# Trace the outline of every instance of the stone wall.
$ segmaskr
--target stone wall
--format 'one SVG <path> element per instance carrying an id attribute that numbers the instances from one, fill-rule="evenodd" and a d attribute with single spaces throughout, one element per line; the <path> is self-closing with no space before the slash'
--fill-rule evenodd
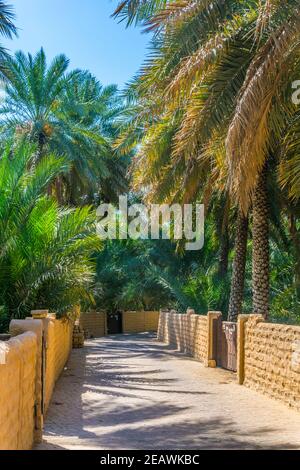
<path id="1" fill-rule="evenodd" d="M 273 324 L 264 322 L 261 316 L 255 315 L 251 315 L 247 317 L 243 316 L 245 320 L 243 327 L 239 321 L 240 329 L 239 335 L 244 336 L 243 343 L 243 360 L 240 366 L 240 382 L 250 388 L 281 401 L 294 408 L 300 410 L 300 327 L 289 325 Z"/>
<path id="2" fill-rule="evenodd" d="M 80 325 L 85 331 L 86 336 L 89 338 L 98 338 L 106 335 L 106 312 L 102 311 L 89 311 L 87 312 L 81 313 L 80 318 Z"/>
<path id="3" fill-rule="evenodd" d="M 15 320 L 10 323 L 11 340 L 4 342 L 0 341 L 0 450 L 27 450 L 31 448 L 34 442 L 38 442 L 42 438 L 43 420 L 52 395 L 55 383 L 63 369 L 68 358 L 72 345 L 72 322 L 56 320 L 54 315 L 48 315 L 47 317 L 38 319 Z"/>
<path id="4" fill-rule="evenodd" d="M 216 366 L 215 362 L 213 362 L 211 341 L 212 319 L 220 316 L 221 314 L 217 312 L 209 312 L 208 315 L 185 314 L 161 311 L 160 313 L 158 331 L 158 340 L 166 343 L 180 351 L 194 358 L 208 366 Z"/>

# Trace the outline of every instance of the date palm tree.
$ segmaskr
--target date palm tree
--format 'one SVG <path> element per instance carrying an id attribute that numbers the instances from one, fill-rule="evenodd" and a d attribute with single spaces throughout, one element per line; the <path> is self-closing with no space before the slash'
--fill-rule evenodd
<path id="1" fill-rule="evenodd" d="M 114 13 L 113 16 L 117 17 L 127 22 L 127 26 L 134 22 L 138 23 L 144 23 L 152 18 L 156 13 L 165 8 L 169 1 L 170 0 L 121 0 L 119 4 Z"/>
<path id="2" fill-rule="evenodd" d="M 249 65 L 244 83 L 238 97 L 227 137 L 227 154 L 230 165 L 232 191 L 242 208 L 247 211 L 251 202 L 253 207 L 253 310 L 267 317 L 269 312 L 269 209 L 267 176 L 271 161 L 276 157 L 282 171 L 281 181 L 288 185 L 293 186 L 294 177 L 287 171 L 289 166 L 282 161 L 285 153 L 281 144 L 286 140 L 286 129 L 294 126 L 297 114 L 291 99 L 293 80 L 298 78 L 299 70 L 298 47 L 300 36 L 299 3 L 292 0 L 284 4 L 271 1 L 261 2 L 256 27 L 256 33 L 253 39 L 253 57 Z M 289 167 L 298 168 L 294 157 Z"/>
<path id="3" fill-rule="evenodd" d="M 0 35 L 5 37 L 11 39 L 17 34 L 17 29 L 13 22 L 15 17 L 12 6 L 5 2 L 0 0 Z M 5 64 L 8 57 L 7 51 L 0 43 L 0 77 L 1 79 L 5 78 L 5 74 L 6 70 Z"/>
<path id="4" fill-rule="evenodd" d="M 60 314 L 66 313 L 82 300 L 91 299 L 90 286 L 93 279 L 94 266 L 90 256 L 99 249 L 99 239 L 95 233 L 95 222 L 94 211 L 89 207 L 71 209 L 60 207 L 55 199 L 44 194 L 51 181 L 68 169 L 68 162 L 52 154 L 44 155 L 33 167 L 32 163 L 36 157 L 36 145 L 23 142 L 17 145 L 11 142 L 7 143 L 0 159 L 0 301 L 8 313 L 8 318 L 25 316 L 33 308 L 41 308 L 46 305 Z"/>
<path id="5" fill-rule="evenodd" d="M 219 2 L 186 2 L 166 2 L 162 5 L 152 2 L 157 9 L 154 16 L 149 9 L 144 17 L 149 30 L 155 30 L 152 58 L 142 70 L 140 82 L 133 84 L 134 92 L 138 91 L 142 112 L 136 114 L 135 121 L 138 139 L 141 133 L 141 120 L 146 120 L 144 135 L 135 160 L 136 169 L 134 172 L 141 187 L 148 187 L 153 181 L 152 193 L 165 195 L 167 187 L 174 198 L 181 191 L 181 200 L 185 202 L 191 201 L 201 194 L 205 196 L 205 202 L 208 202 L 207 194 L 220 191 L 221 199 L 226 191 L 227 172 L 225 168 L 225 153 L 224 142 L 239 89 L 241 89 L 252 54 L 251 30 L 255 24 L 256 14 L 244 1 L 237 5 L 230 1 L 220 7 Z M 240 278 L 245 270 L 247 230 L 246 224 L 239 224 L 239 228 L 236 232 L 236 244 L 237 249 L 232 281 L 232 300 L 229 315 L 241 310 L 244 277 Z M 224 211 L 221 217 L 220 244 L 220 274 L 224 275 L 227 271 L 228 249 L 228 211 Z M 129 23 L 134 19 L 142 22 L 144 11 L 144 2 L 128 2 L 123 3 L 123 14 L 128 15 Z M 129 139 L 133 142 L 132 126 L 129 126 Z M 171 142 L 167 146 L 165 141 L 171 138 Z M 120 145 L 124 144 L 121 138 Z"/>
<path id="6" fill-rule="evenodd" d="M 111 193 L 118 191 L 115 179 L 111 176 L 114 170 L 119 171 L 118 178 L 120 186 L 125 180 L 125 170 L 123 162 L 114 157 L 111 146 L 111 140 L 114 136 L 114 120 L 122 108 L 115 86 L 102 87 L 96 79 L 86 72 L 79 71 L 67 72 L 69 61 L 64 55 L 56 56 L 48 67 L 43 48 L 34 56 L 20 52 L 6 62 L 6 76 L 7 80 L 5 100 L 0 108 L 2 127 L 2 141 L 11 136 L 24 137 L 29 141 L 37 143 L 36 162 L 49 151 L 66 157 L 70 163 L 70 172 L 56 181 L 55 188 L 59 201 L 79 202 L 81 197 L 89 190 L 89 200 L 100 190 L 102 182 L 111 187 Z"/>
<path id="7" fill-rule="evenodd" d="M 267 317 L 269 309 L 269 229 L 268 172 L 275 166 L 271 163 L 275 157 L 280 169 L 280 183 L 290 191 L 291 197 L 297 197 L 297 178 L 299 166 L 292 138 L 297 135 L 297 114 L 291 106 L 291 83 L 299 78 L 299 62 L 298 51 L 300 23 L 299 2 L 292 0 L 283 4 L 274 0 L 246 2 L 192 1 L 149 2 L 150 9 L 141 1 L 128 0 L 121 3 L 116 13 L 126 15 L 129 21 L 145 22 L 147 29 L 154 32 L 154 54 L 143 69 L 140 89 L 145 96 L 151 96 L 152 107 L 157 109 L 157 122 L 166 115 L 181 111 L 181 122 L 173 139 L 171 168 L 177 166 L 179 173 L 186 175 L 186 171 L 177 162 L 184 161 L 189 169 L 187 162 L 201 161 L 201 156 L 215 133 L 221 135 L 226 143 L 228 186 L 240 213 L 237 225 L 236 256 L 234 263 L 229 316 L 234 318 L 241 310 L 243 283 L 241 276 L 245 269 L 248 211 L 253 208 L 253 310 Z"/>

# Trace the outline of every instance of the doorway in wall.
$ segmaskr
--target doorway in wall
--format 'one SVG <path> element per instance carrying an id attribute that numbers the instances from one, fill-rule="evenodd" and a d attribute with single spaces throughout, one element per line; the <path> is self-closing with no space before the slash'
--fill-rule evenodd
<path id="1" fill-rule="evenodd" d="M 123 331 L 122 326 L 122 312 L 118 311 L 116 312 L 107 314 L 107 331 L 108 335 L 121 334 L 122 334 Z"/>

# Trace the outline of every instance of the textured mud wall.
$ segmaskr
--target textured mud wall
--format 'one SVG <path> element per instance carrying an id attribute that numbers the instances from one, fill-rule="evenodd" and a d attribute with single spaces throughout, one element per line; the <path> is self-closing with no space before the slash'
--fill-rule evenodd
<path id="1" fill-rule="evenodd" d="M 128 311 L 127 312 L 123 312 L 122 316 L 123 326 L 123 333 L 133 333 L 148 332 L 157 331 L 159 318 L 159 311 Z"/>
<path id="2" fill-rule="evenodd" d="M 207 364 L 208 360 L 208 343 L 209 339 L 208 322 L 208 317 L 206 316 L 172 313 L 173 312 L 160 312 L 158 331 L 158 339 L 161 341 L 173 346 L 180 351 L 191 356 L 204 363 Z"/>
<path id="3" fill-rule="evenodd" d="M 37 338 L 35 333 L 31 332 L 27 332 L 0 345 L 1 349 L 0 370 L 0 450 L 27 450 L 31 448 L 34 440 L 34 413 L 36 376 Z"/>
<path id="4" fill-rule="evenodd" d="M 67 362 L 72 346 L 72 336 L 73 324 L 68 321 L 56 320 L 53 315 L 47 318 L 39 319 L 13 320 L 10 325 L 10 333 L 14 336 L 9 341 L 5 342 L 0 341 L 0 450 L 27 450 L 31 448 L 34 442 L 41 439 L 43 424 L 43 418 L 50 402 L 55 383 Z"/>
<path id="5" fill-rule="evenodd" d="M 290 406 L 300 410 L 300 327 L 287 325 L 264 323 L 260 317 L 256 316 L 250 316 L 249 320 L 245 323 L 244 340 L 244 385 L 284 402 Z"/>
<path id="6" fill-rule="evenodd" d="M 80 314 L 80 325 L 85 331 L 87 337 L 91 337 L 98 338 L 106 335 L 106 313 L 103 311 L 91 311 L 85 312 Z"/>
<path id="7" fill-rule="evenodd" d="M 69 357 L 72 347 L 72 338 L 73 326 L 71 322 L 61 320 L 51 319 L 47 322 L 46 331 L 45 354 L 45 413 L 49 406 L 55 384 L 61 373 Z"/>
<path id="8" fill-rule="evenodd" d="M 127 311 L 122 313 L 122 321 L 123 333 L 135 333 L 157 331 L 159 316 L 159 311 Z M 107 335 L 106 320 L 106 312 L 102 311 L 98 312 L 94 311 L 81 313 L 80 320 L 80 325 L 85 331 L 86 337 L 101 337 Z"/>

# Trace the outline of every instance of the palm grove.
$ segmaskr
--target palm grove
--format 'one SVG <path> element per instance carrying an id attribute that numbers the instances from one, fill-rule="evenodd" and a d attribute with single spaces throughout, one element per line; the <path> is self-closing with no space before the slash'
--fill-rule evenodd
<path id="1" fill-rule="evenodd" d="M 88 71 L 70 70 L 68 60 L 63 54 L 48 64 L 42 48 L 34 57 L 19 51 L 13 58 L 0 48 L 1 72 L 6 92 L 0 107 L 1 118 L 0 201 L 1 272 L 0 287 L 0 329 L 5 329 L 10 318 L 26 316 L 32 308 L 50 308 L 63 316 L 79 303 L 85 306 L 96 305 L 110 309 L 125 308 L 193 307 L 199 314 L 215 308 L 234 321 L 240 312 L 255 312 L 283 321 L 300 321 L 299 156 L 299 108 L 292 103 L 292 82 L 300 78 L 298 46 L 300 27 L 298 2 L 290 0 L 283 5 L 276 1 L 168 0 L 125 0 L 120 3 L 115 13 L 116 19 L 140 25 L 151 35 L 151 50 L 145 63 L 121 95 L 114 86 L 103 87 Z M 165 240 L 154 241 L 123 240 L 100 242 L 95 233 L 95 208 L 101 201 L 114 202 L 118 195 L 129 191 L 132 200 L 160 203 L 204 202 L 206 210 L 205 247 L 200 252 L 184 252 L 181 245 Z M 9 37 L 16 35 L 13 12 L 4 2 L 0 2 L 0 33 Z"/>

